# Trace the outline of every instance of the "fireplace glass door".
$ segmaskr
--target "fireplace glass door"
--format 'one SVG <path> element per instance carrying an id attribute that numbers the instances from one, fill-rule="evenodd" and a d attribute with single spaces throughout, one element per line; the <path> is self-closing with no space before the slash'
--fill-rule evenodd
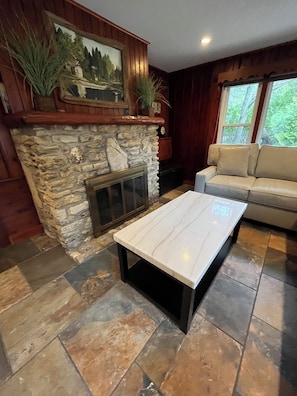
<path id="1" fill-rule="evenodd" d="M 91 178 L 85 181 L 90 210 L 94 233 L 96 237 L 102 234 L 102 233 L 134 216 L 148 207 L 147 188 L 147 172 L 146 165 L 140 165 L 129 169 L 117 172 L 113 172 L 106 175 L 102 175 Z"/>

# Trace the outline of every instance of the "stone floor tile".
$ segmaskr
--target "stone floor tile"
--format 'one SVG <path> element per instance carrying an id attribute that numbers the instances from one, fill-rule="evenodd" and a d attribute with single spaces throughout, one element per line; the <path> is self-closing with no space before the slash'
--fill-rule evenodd
<path id="1" fill-rule="evenodd" d="M 131 300 L 134 304 L 142 310 L 151 318 L 157 323 L 155 324 L 160 324 L 166 317 L 167 316 L 152 303 L 137 291 L 131 286 L 126 283 L 119 281 L 115 286 L 118 290 Z"/>
<path id="2" fill-rule="evenodd" d="M 227 256 L 220 270 L 221 273 L 227 275 L 233 279 L 246 285 L 256 290 L 259 282 L 262 268 L 263 264 L 263 258 L 255 253 L 251 252 L 247 245 L 237 244 L 232 246 L 230 253 Z"/>
<path id="3" fill-rule="evenodd" d="M 289 284 L 297 288 L 297 256 L 289 255 L 279 250 L 272 249 L 268 247 L 264 262 L 263 273 L 271 276 L 276 279 L 280 280 Z"/>
<path id="4" fill-rule="evenodd" d="M 33 242 L 39 249 L 42 252 L 44 252 L 49 250 L 59 245 L 59 242 L 55 239 L 50 237 L 45 234 L 38 234 L 40 235 L 36 235 L 30 238 Z"/>
<path id="5" fill-rule="evenodd" d="M 206 294 L 199 308 L 199 313 L 208 320 L 242 344 L 244 343 L 246 336 L 254 303 L 256 292 L 250 288 L 222 274 L 218 274 Z"/>
<path id="6" fill-rule="evenodd" d="M 12 372 L 9 361 L 8 360 L 5 349 L 5 347 L 2 340 L 1 333 L 0 336 L 0 386 L 7 378 L 11 376 Z"/>
<path id="7" fill-rule="evenodd" d="M 72 360 L 78 369 L 94 396 L 107 396 L 114 390 L 133 362 L 156 328 L 156 324 L 117 289 L 113 288 L 99 299 L 78 319 L 71 324 L 67 329 L 63 331 L 60 337 Z"/>
<path id="8" fill-rule="evenodd" d="M 260 283 L 257 296 L 253 315 L 269 324 L 279 330 L 284 332 L 292 337 L 297 339 L 297 317 L 296 313 L 297 301 L 297 288 L 273 278 L 263 273 Z"/>
<path id="9" fill-rule="evenodd" d="M 39 249 L 35 245 L 30 239 L 21 242 L 17 244 L 11 245 L 4 248 L 0 248 L 0 272 L 4 271 L 9 268 L 26 260 L 40 253 Z"/>
<path id="10" fill-rule="evenodd" d="M 85 242 L 79 246 L 76 250 L 69 252 L 69 254 L 74 260 L 80 264 L 84 262 L 112 244 L 114 243 L 113 234 L 116 230 L 111 230 L 96 238 L 92 238 L 88 241 Z"/>
<path id="11" fill-rule="evenodd" d="M 136 360 L 138 364 L 154 383 L 159 387 L 163 381 L 175 358 L 178 350 L 185 336 L 185 334 L 174 324 L 169 319 L 165 319 L 160 325 L 138 356 Z"/>
<path id="12" fill-rule="evenodd" d="M 159 390 L 155 385 L 149 378 L 141 369 L 137 364 L 133 363 L 129 370 L 121 381 L 116 389 L 112 394 L 112 396 L 163 396 Z"/>
<path id="13" fill-rule="evenodd" d="M 128 268 L 130 268 L 140 260 L 139 256 L 138 256 L 134 253 L 128 250 L 127 250 Z M 113 243 L 113 244 L 109 246 L 107 250 L 117 257 L 117 264 L 119 271 L 120 269 L 120 265 L 118 257 L 118 252 L 117 243 Z"/>
<path id="14" fill-rule="evenodd" d="M 39 289 L 34 293 L 8 310 L 0 314 L 0 331 L 2 335 L 8 358 L 12 368 L 14 373 L 19 369 L 42 349 L 68 325 L 82 313 L 86 309 L 87 305 L 64 278 L 60 278 Z"/>
<path id="15" fill-rule="evenodd" d="M 6 258 L 8 259 L 1 258 L 1 247 L 0 250 L 0 273 L 4 272 L 5 271 L 14 266 L 16 265 L 14 263 L 13 260 Z"/>
<path id="16" fill-rule="evenodd" d="M 297 238 L 284 232 L 272 232 L 271 235 L 268 246 L 275 249 L 294 256 L 297 256 Z"/>
<path id="17" fill-rule="evenodd" d="M 90 304 L 105 293 L 119 280 L 120 276 L 119 265 L 118 258 L 106 249 L 104 250 L 73 269 L 64 275 L 65 277 L 75 290 Z"/>
<path id="18" fill-rule="evenodd" d="M 0 274 L 0 313 L 4 311 L 12 306 L 22 300 L 29 295 L 33 293 L 27 281 L 17 266 L 15 266 L 1 273 Z"/>
<path id="19" fill-rule="evenodd" d="M 243 222 L 240 228 L 237 243 L 245 245 L 252 253 L 264 258 L 266 251 L 271 232 L 270 229 L 265 227 L 261 225 L 251 224 L 247 222 Z"/>
<path id="20" fill-rule="evenodd" d="M 297 360 L 297 340 L 290 337 L 282 333 L 258 319 L 254 317 L 252 319 L 246 346 L 244 353 L 238 380 L 236 391 L 236 395 L 247 396 L 253 396 L 257 395 L 262 396 L 297 396 L 297 378 L 296 374 Z"/>
<path id="21" fill-rule="evenodd" d="M 190 190 L 193 191 L 194 187 L 193 185 L 187 184 L 183 184 L 175 188 L 175 190 L 180 191 L 184 193 Z"/>
<path id="22" fill-rule="evenodd" d="M 72 258 L 68 255 L 66 253 L 62 246 L 58 246 L 34 257 L 18 265 L 22 272 L 33 290 L 36 290 L 47 283 L 58 277 L 62 274 L 74 267 L 76 264 Z"/>
<path id="23" fill-rule="evenodd" d="M 36 356 L 0 388 L 0 396 L 42 396 L 50 395 L 59 396 L 91 396 L 91 394 L 85 383 L 84 383 L 58 339 L 56 339 L 47 346 Z"/>
<path id="24" fill-rule="evenodd" d="M 241 356 L 242 348 L 238 343 L 203 318 L 199 314 L 194 317 L 190 330 L 186 336 L 178 353 L 176 359 L 161 386 L 160 389 L 166 396 L 172 396 L 191 395 L 228 396 L 232 395 L 233 388 Z"/>
<path id="25" fill-rule="evenodd" d="M 176 189 L 174 190 L 172 190 L 162 195 L 162 198 L 165 199 L 171 200 L 174 199 L 183 194 L 183 191 L 180 191 Z"/>

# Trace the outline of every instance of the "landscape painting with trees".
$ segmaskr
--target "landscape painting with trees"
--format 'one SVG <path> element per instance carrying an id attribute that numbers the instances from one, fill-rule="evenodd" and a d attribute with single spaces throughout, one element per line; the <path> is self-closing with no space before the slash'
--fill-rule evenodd
<path id="1" fill-rule="evenodd" d="M 62 82 L 62 99 L 78 101 L 93 101 L 99 102 L 95 105 L 100 105 L 100 102 L 118 104 L 125 103 L 123 74 L 122 53 L 120 49 L 107 45 L 83 36 L 72 30 L 54 22 L 55 36 L 57 45 L 62 47 L 64 51 L 69 52 L 69 59 L 65 67 L 70 76 L 66 81 Z"/>

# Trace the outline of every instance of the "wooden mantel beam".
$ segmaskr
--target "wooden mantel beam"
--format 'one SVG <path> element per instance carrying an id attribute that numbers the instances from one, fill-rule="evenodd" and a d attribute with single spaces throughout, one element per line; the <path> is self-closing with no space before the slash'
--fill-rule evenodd
<path id="1" fill-rule="evenodd" d="M 31 112 L 23 112 L 11 114 L 3 116 L 4 123 L 9 127 L 19 127 L 29 125 L 81 125 L 88 124 L 111 125 L 150 125 L 148 124 L 157 125 L 163 125 L 166 121 L 160 117 L 136 116 L 127 115 L 119 116 L 78 113 L 51 112 L 41 112 L 33 111 Z"/>

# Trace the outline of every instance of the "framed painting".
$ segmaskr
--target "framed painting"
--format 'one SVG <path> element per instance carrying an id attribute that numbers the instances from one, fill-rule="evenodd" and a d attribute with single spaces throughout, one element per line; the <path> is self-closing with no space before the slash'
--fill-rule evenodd
<path id="1" fill-rule="evenodd" d="M 65 21 L 49 13 L 47 13 L 53 27 L 56 44 L 69 52 L 70 56 L 69 60 L 65 66 L 68 76 L 66 80 L 60 82 L 60 96 L 63 101 L 73 103 L 92 106 L 129 108 L 127 83 L 126 58 L 125 45 L 110 39 L 97 36 L 93 34 L 80 31 Z"/>

